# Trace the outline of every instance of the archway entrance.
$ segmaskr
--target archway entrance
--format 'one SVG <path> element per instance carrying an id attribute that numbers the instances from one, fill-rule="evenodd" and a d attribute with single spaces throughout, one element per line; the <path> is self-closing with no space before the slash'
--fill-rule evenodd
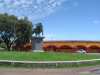
<path id="1" fill-rule="evenodd" d="M 73 52 L 74 48 L 68 45 L 63 45 L 59 47 L 60 52 L 70 52 L 68 53 Z"/>
<path id="2" fill-rule="evenodd" d="M 80 46 L 76 46 L 76 51 L 83 50 L 87 52 L 87 47 L 82 45 L 78 45 Z"/>
<path id="3" fill-rule="evenodd" d="M 88 47 L 88 52 L 91 53 L 100 53 L 100 47 L 93 45 L 95 46 L 92 46 Z"/>

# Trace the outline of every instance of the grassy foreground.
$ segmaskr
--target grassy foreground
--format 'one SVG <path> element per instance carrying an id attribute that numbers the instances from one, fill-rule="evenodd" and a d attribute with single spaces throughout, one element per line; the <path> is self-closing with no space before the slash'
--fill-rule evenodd
<path id="1" fill-rule="evenodd" d="M 96 59 L 100 59 L 100 55 L 83 54 L 73 53 L 55 53 L 51 52 L 47 53 L 48 52 L 40 53 L 26 52 L 0 52 L 0 60 L 11 60 L 26 61 L 66 61 L 77 60 L 81 60 Z M 44 63 L 43 64 L 41 63 L 32 63 L 34 64 L 26 63 L 16 63 L 10 62 L 12 63 L 4 62 L 0 62 L 0 66 L 1 68 L 3 67 L 7 67 L 12 68 L 10 67 L 14 68 L 12 67 L 17 68 L 65 68 L 69 67 L 67 68 L 78 67 L 91 66 L 100 65 L 100 61 L 94 61 L 96 62 L 92 62 L 78 63 L 57 63 L 59 64 L 53 63 L 46 63 L 48 64 Z"/>
<path id="2" fill-rule="evenodd" d="M 76 60 L 80 60 L 95 59 L 100 59 L 100 55 L 93 55 L 83 54 L 71 53 L 73 54 L 69 53 L 52 53 L 54 52 L 49 53 L 43 52 L 45 53 L 40 53 L 26 52 L 0 52 L 0 60 L 12 60 L 27 61 L 63 61 Z"/>

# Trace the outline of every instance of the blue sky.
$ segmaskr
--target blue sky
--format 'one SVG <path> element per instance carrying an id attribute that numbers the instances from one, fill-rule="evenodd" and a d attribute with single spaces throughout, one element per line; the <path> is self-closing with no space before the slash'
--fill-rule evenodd
<path id="1" fill-rule="evenodd" d="M 46 39 L 44 40 L 100 40 L 100 0 L 71 0 L 71 1 L 63 3 L 61 7 L 60 6 L 56 12 L 41 20 L 44 25 L 44 31 Z"/>
<path id="2" fill-rule="evenodd" d="M 28 16 L 33 23 L 40 22 L 42 22 L 44 26 L 44 32 L 45 40 L 100 40 L 100 0 L 0 0 L 0 12 L 6 12 L 10 14 L 13 14 L 17 16 Z"/>

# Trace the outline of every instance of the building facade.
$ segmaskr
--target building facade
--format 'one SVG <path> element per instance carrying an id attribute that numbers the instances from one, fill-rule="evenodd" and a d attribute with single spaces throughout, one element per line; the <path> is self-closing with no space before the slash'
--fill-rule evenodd
<path id="1" fill-rule="evenodd" d="M 82 49 L 86 51 L 88 53 L 100 53 L 100 41 L 44 41 L 43 45 L 43 49 L 46 51 L 50 51 L 59 52 L 72 52 L 73 53 L 79 51 L 77 50 L 82 50 Z"/>

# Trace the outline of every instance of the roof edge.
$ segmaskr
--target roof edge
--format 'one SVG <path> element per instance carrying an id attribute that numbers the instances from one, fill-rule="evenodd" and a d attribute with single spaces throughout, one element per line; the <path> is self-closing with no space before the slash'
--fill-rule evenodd
<path id="1" fill-rule="evenodd" d="M 100 40 L 45 40 L 47 41 L 43 41 L 46 42 L 100 42 Z"/>

